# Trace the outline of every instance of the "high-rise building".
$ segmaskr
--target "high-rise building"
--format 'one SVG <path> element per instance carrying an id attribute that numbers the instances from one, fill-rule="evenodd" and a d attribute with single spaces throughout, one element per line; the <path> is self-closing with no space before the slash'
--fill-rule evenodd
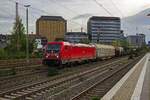
<path id="1" fill-rule="evenodd" d="M 122 32 L 121 31 L 120 18 L 118 17 L 106 17 L 95 16 L 91 17 L 88 21 L 87 26 L 88 33 L 90 36 L 90 38 L 91 42 L 98 43 L 108 44 L 112 44 L 113 41 L 116 40 L 124 39 L 124 36 Z"/>
<path id="2" fill-rule="evenodd" d="M 127 36 L 127 40 L 130 46 L 134 48 L 138 48 L 141 47 L 146 44 L 145 41 L 145 35 L 143 34 L 138 34 L 134 35 L 131 35 Z"/>
<path id="3" fill-rule="evenodd" d="M 41 16 L 36 22 L 36 34 L 39 35 L 40 35 L 47 38 L 49 42 L 50 41 L 54 41 L 59 38 L 62 39 L 64 38 L 64 34 L 66 33 L 67 27 L 67 21 L 63 18 L 60 16 Z"/>

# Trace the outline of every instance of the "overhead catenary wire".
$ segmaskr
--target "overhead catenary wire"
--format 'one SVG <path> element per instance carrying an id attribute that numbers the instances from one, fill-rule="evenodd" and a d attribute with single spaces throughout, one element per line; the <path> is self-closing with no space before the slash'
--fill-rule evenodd
<path id="1" fill-rule="evenodd" d="M 104 9 L 106 13 L 107 12 L 110 16 L 114 16 L 113 15 L 109 10 L 106 10 L 108 9 L 104 7 L 103 4 L 102 4 L 96 0 L 93 0 L 99 7 Z"/>
<path id="2" fill-rule="evenodd" d="M 19 9 L 25 10 L 24 5 L 13 0 L 7 0 L 10 1 L 12 3 L 16 4 L 17 2 L 19 6 L 21 6 Z M 12 20 L 16 20 L 15 17 L 15 15 L 13 14 L 8 13 L 7 17 L 9 15 L 11 16 L 9 18 Z M 35 18 L 38 18 L 35 16 L 31 13 L 30 15 Z M 15 29 L 16 31 L 18 29 L 18 25 Z M 10 24 L 14 24 L 14 22 L 10 22 Z M 5 17 L 6 19 L 8 18 L 6 17 Z M 22 14 L 22 16 L 23 16 L 23 15 Z M 12 16 L 13 16 L 13 17 L 12 18 Z M 9 32 L 10 32 L 10 31 L 9 30 Z"/>
<path id="3" fill-rule="evenodd" d="M 111 16 L 113 16 L 113 14 L 108 10 L 106 10 L 108 9 L 104 7 L 101 3 L 96 0 L 93 0 L 98 6 L 102 8 Z M 118 10 L 122 17 L 126 17 L 125 16 L 122 12 L 116 5 L 112 0 L 111 1 L 114 7 Z M 132 23 L 128 21 L 126 21 L 128 25 L 132 25 L 131 26 L 136 28 L 137 25 Z M 127 27 L 127 29 L 128 29 L 128 28 Z"/>
<path id="4" fill-rule="evenodd" d="M 63 5 L 64 4 L 59 3 L 54 0 L 48 0 L 51 2 L 55 3 L 55 4 L 60 6 L 67 10 L 73 14 L 74 14 L 78 15 L 79 13 L 73 10 L 68 7 Z"/>
<path id="5" fill-rule="evenodd" d="M 77 14 L 79 13 L 71 9 L 63 4 L 59 2 L 56 2 L 56 0 L 48 0 L 50 1 L 61 7 L 62 7 L 68 11 L 68 13 L 72 13 Z M 97 0 L 93 0 L 97 5 L 105 10 L 105 13 L 106 11 L 108 15 L 109 14 L 111 16 L 113 16 L 113 13 L 106 8 L 101 2 Z M 32 11 L 36 11 L 39 12 L 40 15 L 40 12 L 44 14 L 51 15 L 51 13 L 40 8 L 36 8 L 31 6 L 30 9 L 31 7 Z M 113 3 L 115 2 L 111 0 L 114 7 L 118 10 L 122 17 L 124 17 L 124 14 L 123 13 L 116 4 L 117 3 Z M 73 20 L 70 18 L 66 20 L 69 21 L 71 23 L 73 23 L 82 27 L 83 27 L 83 24 L 78 23 L 78 22 Z M 36 19 L 38 16 L 35 16 L 35 13 L 31 13 L 30 15 L 35 17 Z M 25 9 L 23 6 L 25 5 L 21 3 L 18 4 L 22 6 L 21 9 Z M 134 26 L 136 25 L 128 21 L 127 22 L 133 26 Z M 8 0 L 15 3 L 17 2 L 14 0 Z M 85 31 L 86 27 L 84 24 L 84 29 Z M 68 16 L 68 14 L 64 15 L 67 16 Z M 38 15 L 38 13 L 36 14 Z"/>
<path id="6" fill-rule="evenodd" d="M 45 13 L 45 14 L 48 13 L 43 10 L 36 8 L 35 8 L 31 6 L 29 7 L 33 10 L 34 10 Z M 25 10 L 25 9 L 24 5 L 26 5 L 19 2 L 17 2 L 19 6 L 20 4 L 21 8 L 21 9 Z M 14 0 L 7 0 L 10 1 L 13 3 L 16 3 L 16 1 Z M 30 15 L 33 17 L 38 18 L 36 16 L 31 13 Z"/>
<path id="7" fill-rule="evenodd" d="M 43 10 L 36 8 L 31 6 L 30 8 L 33 10 L 36 10 L 44 13 L 47 14 L 47 12 Z M 20 4 L 25 10 L 24 6 L 25 4 L 18 2 L 19 6 Z M 8 0 L 14 3 L 16 3 L 16 1 L 14 0 Z"/>
<path id="8" fill-rule="evenodd" d="M 114 2 L 113 0 L 109 0 L 113 3 L 112 4 L 118 11 L 122 17 L 126 17 L 125 16 L 122 12 Z"/>
<path id="9" fill-rule="evenodd" d="M 74 14 L 79 15 L 79 13 L 67 7 L 60 3 L 58 3 L 54 0 L 48 0 L 51 2 L 55 3 L 57 5 L 62 7 L 70 12 Z M 81 25 L 79 26 L 83 28 L 84 26 L 85 29 L 83 30 L 87 30 L 86 29 L 86 25 L 80 24 L 76 22 L 74 23 Z M 68 20 L 71 21 L 71 19 Z"/>
<path id="10" fill-rule="evenodd" d="M 52 14 L 44 10 L 37 8 L 33 7 L 29 7 L 33 10 L 35 10 L 48 15 L 50 15 Z M 70 12 L 71 12 L 78 13 L 72 10 L 67 7 L 66 7 L 61 4 L 56 3 L 55 1 L 51 1 L 60 6 L 61 5 L 61 7 L 62 7 Z M 68 21 L 75 24 L 80 25 L 78 26 L 83 27 L 83 25 L 75 21 L 74 22 L 71 18 L 66 20 Z M 19 2 L 18 5 L 22 6 L 23 8 L 21 9 L 25 9 L 24 6 L 25 5 Z M 16 3 L 16 1 L 14 0 L 8 0 L 14 3 Z M 36 17 L 32 14 L 33 17 L 38 18 Z M 85 25 L 84 28 L 86 27 Z M 66 15 L 67 15 L 67 14 L 66 13 Z"/>
<path id="11" fill-rule="evenodd" d="M 121 15 L 121 16 L 125 18 L 125 16 L 122 12 L 114 2 L 115 1 L 111 0 L 112 3 L 114 7 L 118 10 Z M 138 32 L 136 28 L 138 27 L 139 28 L 139 26 L 136 25 L 138 24 L 134 24 L 129 21 L 126 21 L 129 26 L 130 24 L 130 28 L 132 25 L 132 28 L 133 26 L 132 31 L 134 27 L 135 29 L 135 31 Z M 144 28 L 140 27 L 141 28 L 143 29 Z M 128 28 L 127 27 L 127 29 L 128 29 Z"/>
<path id="12" fill-rule="evenodd" d="M 63 7 L 65 9 L 69 11 L 67 12 L 72 12 L 78 14 L 78 13 L 67 7 L 61 4 L 56 2 L 57 1 L 52 0 L 48 0 L 54 3 L 59 6 Z M 70 18 L 66 20 L 68 21 L 75 24 L 80 25 L 78 26 L 83 27 L 83 25 L 77 22 L 72 20 L 72 18 Z M 52 15 L 50 13 L 43 10 L 39 10 L 42 12 L 44 11 L 45 14 Z M 86 25 L 84 25 L 85 30 L 84 28 L 85 31 L 86 29 Z M 35 7 L 34 9 L 36 9 Z M 23 4 L 22 3 L 22 5 L 23 5 Z M 32 8 L 33 8 L 33 7 L 32 6 Z M 38 9 L 37 8 L 37 10 L 38 10 Z M 67 15 L 67 14 L 66 13 L 66 15 Z"/>

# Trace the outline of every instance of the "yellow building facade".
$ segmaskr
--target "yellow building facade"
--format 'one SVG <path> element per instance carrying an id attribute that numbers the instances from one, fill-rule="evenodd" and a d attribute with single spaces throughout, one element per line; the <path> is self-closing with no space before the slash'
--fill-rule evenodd
<path id="1" fill-rule="evenodd" d="M 40 35 L 47 38 L 49 42 L 50 41 L 55 41 L 57 39 L 64 39 L 64 36 L 66 32 L 67 28 L 67 21 L 60 16 L 41 16 L 36 22 L 36 34 L 39 35 Z"/>

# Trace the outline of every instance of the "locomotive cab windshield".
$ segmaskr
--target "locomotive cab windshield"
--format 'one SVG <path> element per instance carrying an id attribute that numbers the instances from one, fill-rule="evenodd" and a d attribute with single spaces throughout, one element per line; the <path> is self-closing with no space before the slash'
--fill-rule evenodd
<path id="1" fill-rule="evenodd" d="M 48 52 L 59 53 L 60 51 L 61 45 L 59 44 L 48 44 L 46 52 L 47 51 Z"/>

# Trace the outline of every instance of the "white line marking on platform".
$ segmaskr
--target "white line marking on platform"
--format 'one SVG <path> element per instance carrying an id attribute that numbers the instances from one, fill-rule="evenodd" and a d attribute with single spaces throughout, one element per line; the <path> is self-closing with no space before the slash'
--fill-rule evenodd
<path id="1" fill-rule="evenodd" d="M 133 94 L 132 95 L 131 100 L 140 100 L 140 98 L 141 94 L 144 81 L 145 73 L 146 75 L 146 70 L 148 62 L 150 55 L 149 53 L 147 56 L 147 58 L 143 68 L 137 83 Z"/>
<path id="2" fill-rule="evenodd" d="M 133 72 L 138 66 L 147 56 L 146 54 L 132 69 L 119 81 L 116 85 L 103 96 L 101 100 L 111 100 L 113 97 L 121 87 L 124 83 L 130 76 Z"/>

